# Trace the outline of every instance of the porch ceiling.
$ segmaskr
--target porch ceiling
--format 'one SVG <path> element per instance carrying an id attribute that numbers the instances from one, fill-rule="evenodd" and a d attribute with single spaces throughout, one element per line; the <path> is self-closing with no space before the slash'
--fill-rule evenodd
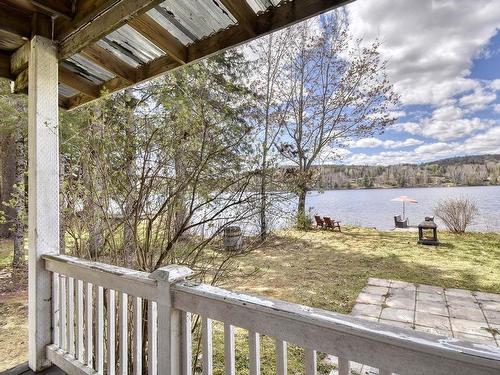
<path id="1" fill-rule="evenodd" d="M 100 96 L 103 91 L 113 92 L 237 45 L 273 31 L 347 3 L 353 0 L 120 0 L 0 0 L 0 76 L 13 80 L 15 92 L 27 91 L 28 74 L 27 67 L 30 48 L 29 41 L 33 35 L 41 35 L 58 41 L 59 71 L 59 105 L 71 110 Z"/>

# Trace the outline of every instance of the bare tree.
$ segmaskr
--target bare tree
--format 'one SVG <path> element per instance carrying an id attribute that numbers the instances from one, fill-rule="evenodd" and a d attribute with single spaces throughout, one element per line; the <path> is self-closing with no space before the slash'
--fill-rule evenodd
<path id="1" fill-rule="evenodd" d="M 304 216 L 306 195 L 315 177 L 312 167 L 317 162 L 336 156 L 336 150 L 352 138 L 369 136 L 391 124 L 396 120 L 389 111 L 397 102 L 398 98 L 386 76 L 386 64 L 378 54 L 379 42 L 363 48 L 361 41 L 353 41 L 348 32 L 348 26 L 345 14 L 341 12 L 335 12 L 318 20 L 305 22 L 292 28 L 293 37 L 289 37 L 288 64 L 281 85 L 286 114 L 283 126 L 284 131 L 278 142 L 278 148 L 284 159 L 295 166 L 296 170 L 293 182 L 293 190 L 299 197 L 297 216 Z"/>
<path id="2" fill-rule="evenodd" d="M 479 212 L 477 206 L 474 202 L 467 198 L 450 198 L 442 200 L 438 203 L 434 209 L 435 215 L 440 218 L 451 232 L 458 233 L 464 233 L 466 229 L 473 221 Z"/>

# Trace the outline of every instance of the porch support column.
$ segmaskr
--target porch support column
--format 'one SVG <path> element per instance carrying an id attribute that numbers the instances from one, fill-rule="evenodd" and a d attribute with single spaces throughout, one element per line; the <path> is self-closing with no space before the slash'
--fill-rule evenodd
<path id="1" fill-rule="evenodd" d="M 51 364 L 46 358 L 45 347 L 52 342 L 51 297 L 51 274 L 45 270 L 44 263 L 40 256 L 44 254 L 59 254 L 59 157 L 58 112 L 58 66 L 56 45 L 50 40 L 40 36 L 36 36 L 32 39 L 29 63 L 28 110 L 28 189 L 29 269 L 29 366 L 34 371 L 38 371 Z"/>

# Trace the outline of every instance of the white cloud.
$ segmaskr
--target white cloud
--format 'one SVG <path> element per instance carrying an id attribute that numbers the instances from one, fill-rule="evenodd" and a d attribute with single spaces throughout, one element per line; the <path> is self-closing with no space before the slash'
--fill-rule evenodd
<path id="1" fill-rule="evenodd" d="M 493 103 L 496 99 L 496 94 L 493 92 L 489 92 L 482 89 L 476 89 L 473 93 L 463 96 L 459 100 L 459 104 L 464 107 L 465 107 L 468 112 L 473 112 L 485 109 L 489 104 Z"/>
<path id="2" fill-rule="evenodd" d="M 409 151 L 386 151 L 375 154 L 367 154 L 363 153 L 357 154 L 353 154 L 344 161 L 348 164 L 365 165 L 383 165 L 427 162 L 439 159 L 444 158 L 462 155 L 500 153 L 500 126 L 496 126 L 491 128 L 480 134 L 473 136 L 462 142 L 439 142 L 426 144 Z"/>
<path id="3" fill-rule="evenodd" d="M 493 90 L 500 91 L 500 79 L 496 79 L 492 81 L 491 80 L 489 87 Z"/>
<path id="4" fill-rule="evenodd" d="M 377 1 L 356 1 L 348 6 L 352 32 L 357 37 L 363 37 L 368 43 L 379 37 L 382 42 L 381 54 L 389 60 L 388 70 L 390 78 L 401 95 L 404 104 L 421 104 L 442 105 L 454 96 L 480 87 L 480 83 L 468 77 L 474 58 L 479 55 L 500 26 L 500 7 L 497 0 L 442 0 L 438 1 L 428 0 L 379 0 Z"/>
<path id="5" fill-rule="evenodd" d="M 363 138 L 350 143 L 349 146 L 352 148 L 369 148 L 382 147 L 386 149 L 392 149 L 408 147 L 419 145 L 423 144 L 425 142 L 413 138 L 409 138 L 403 141 L 387 140 L 383 141 L 377 138 L 369 137 L 371 138 Z"/>
<path id="6" fill-rule="evenodd" d="M 398 124 L 391 127 L 391 130 L 406 132 L 410 134 L 423 136 L 441 141 L 447 141 L 459 139 L 465 136 L 471 135 L 494 125 L 498 122 L 491 119 L 481 119 L 477 117 L 473 118 L 465 118 L 464 115 L 467 112 L 454 105 L 445 105 L 434 110 L 431 117 L 424 118 L 419 123 L 413 122 Z"/>
<path id="7" fill-rule="evenodd" d="M 498 113 L 500 113 L 500 104 L 496 104 L 494 107 L 494 111 Z"/>

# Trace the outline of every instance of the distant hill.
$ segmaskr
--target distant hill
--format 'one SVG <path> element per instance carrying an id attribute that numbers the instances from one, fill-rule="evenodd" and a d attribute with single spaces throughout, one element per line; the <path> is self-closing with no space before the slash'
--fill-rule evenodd
<path id="1" fill-rule="evenodd" d="M 385 166 L 339 165 L 323 165 L 315 168 L 316 180 L 316 189 L 336 189 L 369 188 L 412 187 L 445 186 L 469 186 L 500 185 L 500 155 L 494 155 L 478 155 L 448 158 L 420 164 L 405 164 Z"/>

